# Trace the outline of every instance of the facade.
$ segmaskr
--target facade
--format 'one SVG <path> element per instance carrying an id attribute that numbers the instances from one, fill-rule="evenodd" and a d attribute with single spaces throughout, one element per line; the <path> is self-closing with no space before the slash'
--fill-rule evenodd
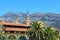
<path id="1" fill-rule="evenodd" d="M 26 17 L 27 16 L 26 20 L 26 24 L 22 24 L 18 22 L 18 18 L 16 18 L 16 21 L 14 23 L 10 22 L 6 21 L 8 22 L 2 22 L 4 21 L 0 20 L 0 28 L 1 26 L 3 36 L 1 37 L 3 37 L 2 40 L 29 40 L 29 38 L 27 34 L 29 30 L 30 26 L 30 17 L 28 13 L 27 13 Z"/>

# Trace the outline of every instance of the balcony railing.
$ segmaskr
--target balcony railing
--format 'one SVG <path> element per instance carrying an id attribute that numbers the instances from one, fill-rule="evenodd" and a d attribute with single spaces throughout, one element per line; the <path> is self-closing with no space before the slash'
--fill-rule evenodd
<path id="1" fill-rule="evenodd" d="M 6 26 L 5 31 L 28 31 L 28 29 L 26 28 L 13 28 L 7 27 Z"/>

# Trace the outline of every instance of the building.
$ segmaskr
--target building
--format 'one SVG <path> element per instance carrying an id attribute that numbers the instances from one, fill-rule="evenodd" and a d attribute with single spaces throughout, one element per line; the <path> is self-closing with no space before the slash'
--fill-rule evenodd
<path id="1" fill-rule="evenodd" d="M 2 35 L 3 39 L 4 40 L 14 40 L 12 39 L 17 40 L 29 40 L 29 38 L 27 34 L 28 30 L 29 32 L 30 24 L 30 17 L 28 13 L 27 13 L 26 17 L 27 16 L 26 20 L 26 24 L 22 24 L 18 22 L 18 18 L 17 16 L 16 21 L 12 23 L 13 22 L 6 21 L 8 22 L 2 22 L 4 21 L 0 20 L 0 27 L 2 30 L 3 37 Z"/>

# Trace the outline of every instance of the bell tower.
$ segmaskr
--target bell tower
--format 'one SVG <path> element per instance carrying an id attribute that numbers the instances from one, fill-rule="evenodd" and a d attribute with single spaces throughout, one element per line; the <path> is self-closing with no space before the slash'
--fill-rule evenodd
<path id="1" fill-rule="evenodd" d="M 28 11 L 26 14 L 26 25 L 28 25 L 29 27 L 30 23 L 30 16 Z"/>
<path id="2" fill-rule="evenodd" d="M 18 18 L 19 14 L 17 14 L 16 18 L 15 23 L 19 23 L 18 20 L 19 22 Z"/>
<path id="3" fill-rule="evenodd" d="M 15 23 L 18 23 L 18 17 L 16 17 L 16 19 Z"/>

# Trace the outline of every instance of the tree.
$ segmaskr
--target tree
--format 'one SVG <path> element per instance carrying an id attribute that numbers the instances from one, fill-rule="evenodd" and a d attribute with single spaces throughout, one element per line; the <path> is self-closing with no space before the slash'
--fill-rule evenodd
<path id="1" fill-rule="evenodd" d="M 31 29 L 28 33 L 30 38 L 30 40 L 58 40 L 59 39 L 59 35 L 58 31 L 55 30 L 55 28 L 49 27 L 44 27 L 43 22 L 39 21 L 41 22 L 33 22 L 31 25 Z"/>
<path id="2" fill-rule="evenodd" d="M 46 31 L 42 33 L 44 33 L 44 38 L 41 39 L 48 40 L 59 40 L 59 35 L 58 31 L 55 30 L 57 29 L 50 27 L 46 27 L 45 30 Z"/>
<path id="3" fill-rule="evenodd" d="M 29 35 L 31 39 L 32 37 L 32 40 L 40 40 L 40 32 L 43 27 L 43 23 L 42 22 L 38 23 L 40 22 L 33 22 L 31 25 L 31 30 L 29 31 Z"/>

